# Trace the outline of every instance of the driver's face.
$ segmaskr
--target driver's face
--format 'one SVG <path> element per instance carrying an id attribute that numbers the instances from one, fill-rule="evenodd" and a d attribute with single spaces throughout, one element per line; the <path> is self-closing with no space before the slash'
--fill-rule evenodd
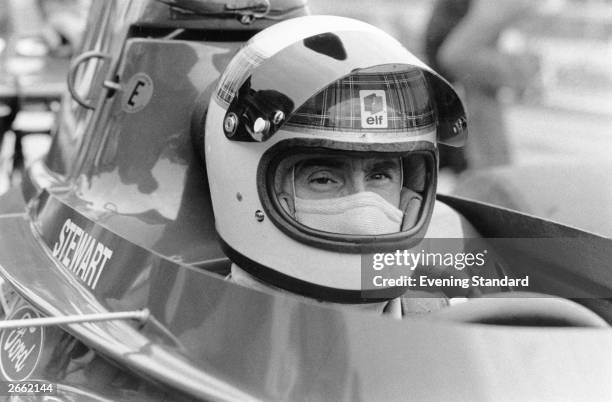
<path id="1" fill-rule="evenodd" d="M 298 162 L 294 169 L 295 191 L 297 198 L 308 199 L 326 199 L 347 196 L 355 193 L 367 191 L 377 193 L 393 206 L 398 207 L 400 202 L 401 182 L 401 166 L 400 159 L 396 157 L 384 157 L 331 156 L 327 157 L 316 157 Z M 291 189 L 285 188 L 285 192 L 292 193 Z M 290 180 L 284 182 L 290 184 Z"/>

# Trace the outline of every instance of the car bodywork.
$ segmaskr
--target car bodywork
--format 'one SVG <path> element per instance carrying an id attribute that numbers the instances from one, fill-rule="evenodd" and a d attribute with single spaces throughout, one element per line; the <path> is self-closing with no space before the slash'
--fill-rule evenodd
<path id="1" fill-rule="evenodd" d="M 199 17 L 161 2 L 142 1 L 93 2 L 83 51 L 97 51 L 99 55 L 79 60 L 84 64 L 73 75 L 76 93 L 94 108 L 89 110 L 65 95 L 58 128 L 49 155 L 25 174 L 23 185 L 0 197 L 0 274 L 5 280 L 3 295 L 7 319 L 82 316 L 85 322 L 24 329 L 4 329 L 0 335 L 0 367 L 4 380 L 43 380 L 58 384 L 58 395 L 64 399 L 231 400 L 424 400 L 608 399 L 612 394 L 612 340 L 610 329 L 503 326 L 421 319 L 399 321 L 287 295 L 250 289 L 225 280 L 230 264 L 218 246 L 201 149 L 203 120 L 213 84 L 242 43 L 274 20 L 239 21 L 242 17 Z M 455 197 L 439 198 L 462 213 L 484 237 L 551 238 L 569 239 L 554 255 L 547 250 L 505 251 L 512 270 L 539 268 L 539 290 L 562 294 L 565 285 L 579 288 L 590 306 L 610 322 L 612 311 L 603 297 L 612 290 L 609 240 L 555 223 Z M 101 314 L 127 311 L 146 312 L 141 320 L 93 320 Z M 304 12 L 302 1 L 280 3 L 294 16 Z M 10 353 L 13 344 L 30 353 Z"/>
<path id="2" fill-rule="evenodd" d="M 456 195 L 504 207 L 571 226 L 606 237 L 612 237 L 612 207 L 612 180 L 608 173 L 612 167 L 609 160 L 592 160 L 583 163 L 561 161 L 520 166 L 491 168 L 485 172 L 476 172 L 462 178 L 453 192 Z"/>

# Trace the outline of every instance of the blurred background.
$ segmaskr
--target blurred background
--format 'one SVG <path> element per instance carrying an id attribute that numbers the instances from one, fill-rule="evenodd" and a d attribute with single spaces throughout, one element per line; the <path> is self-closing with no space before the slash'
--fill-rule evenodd
<path id="1" fill-rule="evenodd" d="M 382 1 L 310 0 L 312 13 L 343 15 L 366 21 L 387 31 L 453 83 L 460 92 L 468 110 L 468 145 L 461 151 L 441 148 L 441 168 L 438 181 L 438 193 L 449 193 L 523 212 L 612 238 L 612 74 L 612 0 L 388 0 Z"/>
<path id="2" fill-rule="evenodd" d="M 66 89 L 66 79 L 70 58 L 77 52 L 83 36 L 90 0 L 0 0 L 0 194 L 4 193 L 11 186 L 19 183 L 22 169 L 27 167 L 34 161 L 43 157 L 47 152 L 51 143 L 50 134 L 54 127 L 56 114 L 59 110 L 61 98 Z"/>
<path id="3" fill-rule="evenodd" d="M 525 164 L 564 160 L 571 161 L 599 160 L 612 161 L 612 0 L 564 0 L 533 2 L 545 4 L 501 28 L 497 46 L 500 51 L 510 54 L 528 54 L 537 58 L 539 68 L 528 84 L 538 89 L 518 95 L 500 88 L 496 96 L 500 101 L 509 139 L 510 163 Z M 425 34 L 436 0 L 386 0 L 382 1 L 354 0 L 310 0 L 311 11 L 315 14 L 343 15 L 366 21 L 383 29 L 399 40 L 409 49 L 425 60 Z"/>

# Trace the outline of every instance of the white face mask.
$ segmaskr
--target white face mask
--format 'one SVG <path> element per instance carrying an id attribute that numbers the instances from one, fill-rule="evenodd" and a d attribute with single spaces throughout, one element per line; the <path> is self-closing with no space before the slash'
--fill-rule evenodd
<path id="1" fill-rule="evenodd" d="M 360 192 L 347 196 L 337 198 L 314 200 L 295 198 L 295 217 L 297 221 L 311 228 L 338 234 L 365 235 L 377 235 L 395 233 L 400 231 L 403 216 L 403 212 L 389 203 L 381 196 L 373 192 Z"/>

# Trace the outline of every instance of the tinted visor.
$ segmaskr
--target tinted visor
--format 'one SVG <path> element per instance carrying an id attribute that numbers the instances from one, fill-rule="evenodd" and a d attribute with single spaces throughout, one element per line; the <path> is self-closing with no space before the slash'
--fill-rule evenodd
<path id="1" fill-rule="evenodd" d="M 380 68 L 375 72 L 362 71 L 339 80 L 308 100 L 294 113 L 286 124 L 290 126 L 328 130 L 349 131 L 358 132 L 362 130 L 373 131 L 383 130 L 388 131 L 401 131 L 434 126 L 436 122 L 436 114 L 428 83 L 421 70 L 414 68 L 400 72 L 380 72 Z"/>
<path id="2" fill-rule="evenodd" d="M 257 140 L 264 141 L 275 133 L 293 114 L 313 96 L 334 82 L 362 70 L 372 73 L 378 70 L 385 74 L 400 74 L 418 67 L 426 80 L 430 103 L 436 112 L 438 122 L 438 141 L 451 145 L 462 146 L 466 135 L 465 111 L 457 95 L 449 84 L 395 41 L 374 32 L 360 32 L 349 31 L 316 35 L 291 45 L 268 58 L 253 57 L 254 50 L 246 47 L 232 63 L 237 71 L 244 71 L 244 76 L 228 70 L 221 79 L 217 91 L 218 102 L 229 104 L 228 113 L 237 116 L 239 121 L 233 133 L 226 132 L 229 138 L 248 141 L 256 133 L 260 134 Z M 419 124 L 414 118 L 412 124 Z"/>

